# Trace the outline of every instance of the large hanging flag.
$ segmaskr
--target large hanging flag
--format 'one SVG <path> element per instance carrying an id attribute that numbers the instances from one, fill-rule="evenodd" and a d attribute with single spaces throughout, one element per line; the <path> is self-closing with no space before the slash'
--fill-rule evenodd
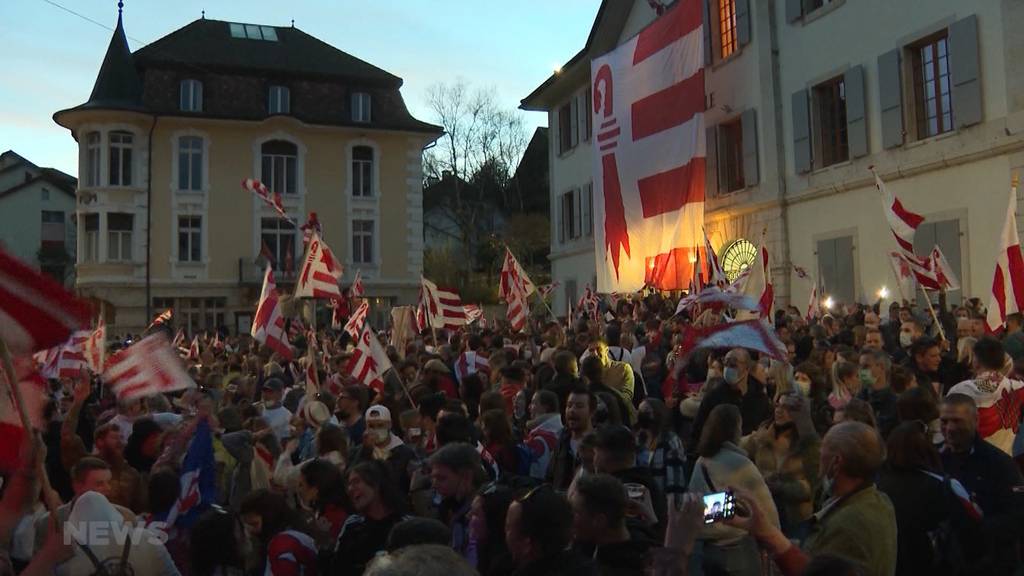
<path id="1" fill-rule="evenodd" d="M 762 231 L 762 237 L 758 252 L 753 263 L 750 268 L 750 273 L 743 287 L 742 293 L 754 299 L 758 304 L 758 310 L 760 317 L 771 321 L 773 316 L 774 294 L 771 273 L 771 263 L 766 241 L 766 231 Z"/>
<path id="2" fill-rule="evenodd" d="M 195 382 L 189 377 L 166 336 L 161 332 L 157 332 L 116 353 L 110 358 L 103 375 L 104 380 L 116 394 L 118 400 L 125 401 L 195 387 Z"/>
<path id="3" fill-rule="evenodd" d="M 383 375 L 394 367 L 381 344 L 368 326 L 364 327 L 357 340 L 357 345 L 347 366 L 349 373 L 357 380 L 379 393 L 383 391 L 384 387 Z"/>
<path id="4" fill-rule="evenodd" d="M 181 467 L 180 486 L 179 496 L 167 514 L 166 524 L 186 529 L 194 525 L 204 511 L 218 502 L 217 485 L 217 472 L 213 446 L 212 431 L 208 420 L 203 418 L 197 424 Z"/>
<path id="5" fill-rule="evenodd" d="M 295 297 L 303 297 L 336 299 L 342 297 L 338 281 L 342 274 L 342 268 L 340 263 L 334 256 L 332 252 L 317 234 L 313 231 L 304 260 L 303 265 L 296 282 Z"/>
<path id="6" fill-rule="evenodd" d="M 250 333 L 255 340 L 275 351 L 279 356 L 286 360 L 290 360 L 293 356 L 293 351 L 289 343 L 289 339 L 285 329 L 285 320 L 282 314 L 272 268 L 268 265 L 265 271 L 265 275 L 260 299 Z M 197 341 L 193 340 L 193 345 L 197 347 Z"/>
<path id="7" fill-rule="evenodd" d="M 691 1 L 679 2 L 638 34 L 604 56 L 591 61 L 594 139 L 594 198 L 597 287 L 598 292 L 637 292 L 647 283 L 666 290 L 687 288 L 692 271 L 691 255 L 700 249 L 705 195 L 704 62 L 701 2 Z"/>
<path id="8" fill-rule="evenodd" d="M 244 179 L 242 182 L 242 188 L 254 194 L 266 204 L 277 212 L 282 218 L 295 225 L 295 221 L 289 217 L 284 207 L 280 192 L 272 192 L 262 183 L 258 180 L 254 179 Z"/>
<path id="9" fill-rule="evenodd" d="M 1014 175 L 1004 224 L 999 241 L 999 249 L 996 255 L 991 297 L 987 310 L 987 325 L 989 330 L 994 332 L 1000 330 L 1009 314 L 1024 311 L 1024 259 L 1022 255 L 1016 223 L 1017 176 Z"/>
<path id="10" fill-rule="evenodd" d="M 454 329 L 468 324 L 466 311 L 459 294 L 453 290 L 440 288 L 425 277 L 421 277 L 420 306 L 422 312 L 417 313 L 417 324 L 421 330 L 425 327 Z"/>
<path id="11" fill-rule="evenodd" d="M 77 298 L 52 279 L 29 266 L 0 249 L 0 337 L 14 354 L 28 354 L 56 346 L 65 341 L 74 330 L 88 326 L 91 314 L 89 304 Z"/>
<path id="12" fill-rule="evenodd" d="M 369 309 L 369 303 L 364 299 L 361 304 L 356 309 L 349 318 L 344 327 L 345 332 L 349 334 L 353 340 L 357 339 L 365 324 Z"/>

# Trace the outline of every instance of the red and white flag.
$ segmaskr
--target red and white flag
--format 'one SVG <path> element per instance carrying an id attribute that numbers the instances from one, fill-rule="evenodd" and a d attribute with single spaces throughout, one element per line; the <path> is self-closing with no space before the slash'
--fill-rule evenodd
<path id="1" fill-rule="evenodd" d="M 597 295 L 592 289 L 589 283 L 585 287 L 583 294 L 577 304 L 577 313 L 581 313 L 596 320 L 599 313 L 599 299 Z"/>
<path id="2" fill-rule="evenodd" d="M 290 360 L 293 356 L 293 351 L 289 343 L 289 339 L 285 329 L 285 320 L 282 314 L 272 268 L 268 265 L 265 271 L 265 275 L 260 299 L 250 333 L 255 340 L 275 351 L 279 356 L 286 360 Z"/>
<path id="3" fill-rule="evenodd" d="M 508 248 L 506 248 L 506 255 L 502 266 L 499 289 L 499 293 L 502 298 L 508 300 L 513 291 L 517 291 L 522 293 L 524 297 L 528 297 L 537 289 L 517 260 Z"/>
<path id="4" fill-rule="evenodd" d="M 817 282 L 814 282 L 808 304 L 806 315 L 806 319 L 809 323 L 812 319 L 820 317 L 820 306 L 818 294 L 818 287 Z"/>
<path id="5" fill-rule="evenodd" d="M 743 287 L 742 293 L 754 299 L 758 304 L 759 316 L 772 322 L 774 302 L 774 294 L 771 273 L 771 263 L 766 241 L 766 232 L 763 231 L 758 253 L 750 269 L 750 274 Z"/>
<path id="6" fill-rule="evenodd" d="M 179 328 L 172 342 L 172 347 L 177 348 L 181 347 L 184 344 L 185 338 L 184 328 Z"/>
<path id="7" fill-rule="evenodd" d="M 480 305 L 468 304 L 464 306 L 467 320 L 467 324 L 472 324 L 472 323 L 483 319 L 483 311 Z"/>
<path id="8" fill-rule="evenodd" d="M 987 309 L 987 324 L 988 330 L 995 332 L 1003 328 L 1007 315 L 1024 310 L 1024 265 L 1016 223 L 1017 180 L 1014 176 L 1003 228 L 999 241 L 999 250 L 996 255 L 991 297 Z"/>
<path id="9" fill-rule="evenodd" d="M 904 208 L 900 200 L 890 193 L 877 173 L 872 166 L 871 171 L 874 176 L 876 187 L 882 196 L 885 215 L 895 240 L 903 252 L 914 255 L 914 236 L 917 228 L 924 221 L 923 217 Z"/>
<path id="10" fill-rule="evenodd" d="M 96 374 L 102 374 L 106 357 L 106 332 L 105 323 L 101 317 L 95 330 L 91 332 L 84 346 L 85 358 L 91 371 Z M 173 349 L 177 349 L 178 344 L 172 344 Z M 183 336 L 183 332 L 179 329 L 179 335 Z"/>
<path id="11" fill-rule="evenodd" d="M 362 330 L 368 315 L 369 307 L 368 301 L 364 300 L 356 309 L 349 318 L 344 327 L 344 331 L 348 333 L 354 341 L 358 338 Z"/>
<path id="12" fill-rule="evenodd" d="M 423 320 L 425 327 L 442 328 L 452 329 L 464 326 L 468 323 L 466 311 L 459 294 L 453 290 L 439 288 L 437 285 L 421 276 L 420 305 L 423 311 Z M 416 322 L 420 323 L 419 317 Z"/>
<path id="13" fill-rule="evenodd" d="M 547 298 L 559 285 L 560 287 L 560 282 L 556 281 L 555 282 L 545 285 L 540 286 L 537 288 L 538 292 L 542 298 Z"/>
<path id="14" fill-rule="evenodd" d="M 194 336 L 189 348 L 187 356 L 187 359 L 196 361 L 200 359 L 200 347 L 199 342 L 198 335 Z"/>
<path id="15" fill-rule="evenodd" d="M 115 393 L 120 402 L 194 387 L 197 386 L 188 375 L 166 336 L 159 332 L 153 334 L 118 352 L 111 356 L 103 373 L 103 379 Z"/>
<path id="16" fill-rule="evenodd" d="M 361 276 L 361 270 L 357 270 L 356 274 L 350 289 L 350 298 L 360 298 L 364 297 L 365 293 L 365 288 Z"/>
<path id="17" fill-rule="evenodd" d="M 465 350 L 459 357 L 455 363 L 455 375 L 460 384 L 465 377 L 478 373 L 490 374 L 489 359 L 475 351 L 469 350 Z"/>
<path id="18" fill-rule="evenodd" d="M 242 188 L 254 194 L 258 197 L 266 204 L 273 209 L 284 219 L 295 225 L 295 221 L 289 217 L 285 210 L 280 192 L 272 192 L 262 183 L 258 180 L 254 179 L 244 179 L 242 182 Z"/>
<path id="19" fill-rule="evenodd" d="M 960 290 L 960 283 L 948 261 L 942 252 L 939 246 L 936 245 L 931 252 L 930 257 L 932 267 L 937 283 L 946 290 Z"/>
<path id="20" fill-rule="evenodd" d="M 329 248 L 321 239 L 319 235 L 313 231 L 302 267 L 296 282 L 295 297 L 320 298 L 336 299 L 342 297 L 338 281 L 342 274 L 342 267 Z"/>
<path id="21" fill-rule="evenodd" d="M 15 355 L 28 354 L 56 346 L 64 342 L 74 330 L 88 326 L 91 317 L 90 304 L 77 298 L 58 283 L 0 249 L 0 337 Z"/>
<path id="22" fill-rule="evenodd" d="M 0 459 L 0 470 L 7 471 L 14 470 L 20 467 L 20 451 L 26 432 L 12 391 L 8 385 L 0 385 Z M 15 371 L 17 375 L 17 383 L 31 426 L 37 430 L 45 430 L 44 408 L 49 399 L 47 383 L 39 373 L 35 371 L 28 359 L 15 359 Z"/>
<path id="23" fill-rule="evenodd" d="M 331 327 L 335 330 L 341 330 L 345 323 L 345 319 L 349 314 L 349 306 L 347 300 L 343 297 L 339 299 L 330 299 L 327 306 L 332 310 Z"/>
<path id="24" fill-rule="evenodd" d="M 517 290 L 513 290 L 507 298 L 507 304 L 506 317 L 511 326 L 513 332 L 520 332 L 526 327 L 528 318 L 530 313 L 529 305 L 524 295 Z"/>
<path id="25" fill-rule="evenodd" d="M 762 353 L 779 360 L 785 360 L 787 356 L 787 349 L 774 332 L 763 320 L 757 319 L 715 325 L 707 328 L 688 328 L 684 336 L 683 350 L 693 350 L 705 348 L 717 349 L 744 348 Z"/>
<path id="26" fill-rule="evenodd" d="M 703 113 L 705 106 L 702 10 L 700 1 L 679 2 L 639 33 L 609 53 L 591 61 L 594 132 L 594 202 L 598 292 L 636 292 L 647 284 L 666 290 L 687 288 L 693 271 L 691 255 L 700 250 L 704 207 L 706 145 Z"/>
<path id="27" fill-rule="evenodd" d="M 357 380 L 379 393 L 383 391 L 384 387 L 383 375 L 393 366 L 384 349 L 368 327 L 364 327 L 357 340 L 357 345 L 347 366 L 349 373 Z"/>
<path id="28" fill-rule="evenodd" d="M 306 222 L 299 228 L 303 233 L 303 243 L 305 247 L 309 245 L 313 232 L 322 237 L 323 233 L 321 224 L 319 221 L 316 212 L 310 212 Z"/>
<path id="29" fill-rule="evenodd" d="M 57 355 L 55 375 L 49 376 L 60 378 L 75 378 L 85 369 L 89 367 L 85 351 L 85 346 L 91 335 L 91 331 L 75 331 L 65 343 L 60 346 Z"/>
<path id="30" fill-rule="evenodd" d="M 705 230 L 704 233 L 704 252 L 708 270 L 708 279 L 705 285 L 710 285 L 723 289 L 729 284 L 728 280 L 710 240 Z"/>
<path id="31" fill-rule="evenodd" d="M 166 310 L 157 315 L 149 325 L 147 328 L 147 330 L 151 329 L 157 326 L 169 323 L 172 319 L 173 315 L 172 309 L 166 309 Z"/>

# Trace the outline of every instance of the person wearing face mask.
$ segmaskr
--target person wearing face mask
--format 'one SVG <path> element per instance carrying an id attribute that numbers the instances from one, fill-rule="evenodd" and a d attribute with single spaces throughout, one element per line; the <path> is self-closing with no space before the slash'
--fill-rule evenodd
<path id="1" fill-rule="evenodd" d="M 262 400 L 260 404 L 262 417 L 279 441 L 287 439 L 291 435 L 290 424 L 293 414 L 281 404 L 283 394 L 284 382 L 278 378 L 272 377 L 265 380 L 262 387 Z"/>
<path id="2" fill-rule="evenodd" d="M 924 336 L 924 332 L 923 328 L 919 322 L 908 317 L 905 321 L 901 322 L 897 335 L 898 348 L 893 354 L 894 361 L 898 363 L 905 363 L 910 356 L 910 350 L 911 346 L 915 340 Z"/>
<path id="3" fill-rule="evenodd" d="M 740 447 L 745 450 L 762 474 L 778 508 L 781 526 L 784 532 L 792 537 L 798 535 L 803 523 L 813 514 L 814 495 L 819 485 L 818 469 L 821 443 L 811 421 L 809 400 L 798 393 L 782 394 L 776 399 L 773 418 L 756 432 L 742 439 Z"/>
<path id="4" fill-rule="evenodd" d="M 743 435 L 748 434 L 755 430 L 771 416 L 770 401 L 765 391 L 765 385 L 750 374 L 752 363 L 748 350 L 735 348 L 726 353 L 721 380 L 711 379 L 705 384 L 705 394 L 693 423 L 691 447 L 697 447 L 704 423 L 711 411 L 720 404 L 732 404 L 738 406 L 743 417 Z"/>
<path id="5" fill-rule="evenodd" d="M 680 495 L 686 492 L 685 471 L 685 450 L 681 440 L 671 427 L 671 419 L 667 406 L 660 400 L 648 397 L 639 407 L 636 431 L 638 449 L 637 454 L 637 466 L 649 470 L 655 481 L 667 496 Z"/>
<path id="6" fill-rule="evenodd" d="M 447 444 L 437 451 L 430 459 L 430 474 L 434 490 L 442 499 L 438 512 L 439 517 L 451 530 L 451 547 L 473 566 L 478 568 L 478 550 L 469 532 L 470 514 L 473 498 L 484 476 L 480 457 L 472 445 L 462 443 Z"/>
<path id="7" fill-rule="evenodd" d="M 890 357 L 883 351 L 864 349 L 859 358 L 859 364 L 858 375 L 862 388 L 858 398 L 867 402 L 873 410 L 880 433 L 885 439 L 898 422 L 896 406 L 899 397 L 891 388 L 889 383 Z"/>
<path id="8" fill-rule="evenodd" d="M 795 367 L 794 380 L 797 391 L 810 402 L 811 419 L 815 429 L 819 435 L 823 435 L 832 424 L 834 411 L 828 401 L 829 390 L 825 382 L 823 373 L 815 363 L 805 362 Z"/>
<path id="9" fill-rule="evenodd" d="M 803 574 L 811 558 L 827 554 L 839 555 L 855 563 L 863 576 L 890 576 L 895 573 L 897 554 L 897 526 L 893 504 L 875 485 L 875 479 L 884 462 L 884 447 L 877 431 L 860 422 L 845 422 L 832 427 L 822 441 L 819 470 L 826 499 L 816 514 L 807 536 L 799 545 L 795 544 L 772 522 L 773 518 L 762 506 L 759 500 L 746 490 L 738 489 L 734 491 L 740 510 L 738 514 L 724 523 L 747 531 L 772 555 L 777 566 L 785 576 Z"/>
<path id="10" fill-rule="evenodd" d="M 362 445 L 353 457 L 352 464 L 373 460 L 381 462 L 387 465 L 393 477 L 403 491 L 408 492 L 411 480 L 409 474 L 410 465 L 416 458 L 416 453 L 391 431 L 392 423 L 390 411 L 386 407 L 379 405 L 373 405 L 366 411 L 365 418 L 367 426 Z"/>

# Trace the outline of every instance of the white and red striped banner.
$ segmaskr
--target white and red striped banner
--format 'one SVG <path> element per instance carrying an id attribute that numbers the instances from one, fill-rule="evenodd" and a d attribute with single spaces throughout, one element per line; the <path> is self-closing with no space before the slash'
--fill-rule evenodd
<path id="1" fill-rule="evenodd" d="M 296 282 L 295 297 L 303 297 L 337 299 L 342 297 L 338 281 L 342 274 L 342 267 L 329 248 L 314 231 L 313 231 L 302 267 Z"/>
<path id="2" fill-rule="evenodd" d="M 526 327 L 528 318 L 530 312 L 528 303 L 525 296 L 519 290 L 513 290 L 507 298 L 507 305 L 506 316 L 511 326 L 513 332 L 520 332 Z"/>
<path id="3" fill-rule="evenodd" d="M 357 340 L 357 345 L 349 362 L 347 369 L 354 378 L 379 393 L 383 391 L 384 387 L 383 375 L 393 366 L 384 349 L 368 327 L 364 327 Z"/>
<path id="4" fill-rule="evenodd" d="M 930 257 L 932 267 L 937 283 L 946 290 L 960 290 L 960 285 L 959 280 L 939 246 L 936 245 L 931 252 Z"/>
<path id="5" fill-rule="evenodd" d="M 770 254 L 767 248 L 766 232 L 763 231 L 758 253 L 750 269 L 750 274 L 743 287 L 742 293 L 754 299 L 758 304 L 758 310 L 760 317 L 773 322 L 774 294 L 771 272 Z"/>
<path id="6" fill-rule="evenodd" d="M 258 180 L 254 179 L 244 179 L 241 184 L 243 189 L 248 191 L 254 194 L 258 197 L 267 205 L 276 211 L 281 217 L 294 225 L 296 224 L 294 220 L 290 218 L 285 210 L 281 196 L 279 192 L 272 192 L 262 183 Z"/>
<path id="7" fill-rule="evenodd" d="M 121 401 L 130 400 L 195 387 L 195 383 L 188 375 L 166 336 L 159 331 L 112 355 L 103 374 L 103 378 Z"/>
<path id="8" fill-rule="evenodd" d="M 455 374 L 459 384 L 467 376 L 478 373 L 490 374 L 490 370 L 488 358 L 475 351 L 469 350 L 465 350 L 459 357 L 455 363 Z"/>
<path id="9" fill-rule="evenodd" d="M 356 340 L 362 330 L 368 315 L 369 305 L 367 301 L 364 299 L 357 309 L 352 313 L 344 327 L 344 331 L 348 333 L 354 341 Z"/>
<path id="10" fill-rule="evenodd" d="M 65 341 L 74 330 L 88 326 L 91 317 L 90 306 L 86 301 L 80 300 L 52 279 L 34 269 L 0 249 L 0 337 L 7 345 L 13 354 L 28 354 L 56 346 Z"/>
<path id="11" fill-rule="evenodd" d="M 357 271 L 352 284 L 350 288 L 350 298 L 360 298 L 364 297 L 365 293 L 365 287 L 362 280 L 361 275 L 361 270 L 357 269 Z"/>
<path id="12" fill-rule="evenodd" d="M 265 271 L 265 276 L 260 299 L 250 333 L 254 339 L 272 349 L 281 357 L 286 360 L 290 360 L 293 356 L 293 351 L 289 343 L 289 339 L 285 329 L 285 321 L 279 303 L 279 298 L 271 266 L 268 264 Z M 197 346 L 197 341 L 193 340 L 193 346 Z"/>
<path id="13" fill-rule="evenodd" d="M 916 230 L 924 220 L 922 216 L 906 209 L 898 198 L 890 192 L 873 167 L 869 167 L 875 179 L 875 184 L 882 197 L 884 212 L 892 234 L 899 248 L 899 252 L 893 253 L 900 259 L 899 270 L 909 270 L 920 285 L 927 289 L 938 290 L 941 286 L 936 274 L 932 257 L 921 257 L 915 254 L 913 245 Z"/>
<path id="14" fill-rule="evenodd" d="M 0 459 L 0 470 L 9 471 L 17 468 L 22 464 L 20 460 L 25 431 L 13 393 L 9 386 L 0 384 Z M 26 358 L 16 359 L 15 363 L 16 379 L 30 424 L 35 430 L 45 430 L 44 409 L 49 397 L 47 383 Z"/>
<path id="15" fill-rule="evenodd" d="M 466 314 L 467 324 L 472 324 L 472 323 L 483 319 L 483 311 L 481 306 L 473 304 L 468 304 L 464 306 L 464 308 Z"/>
<path id="16" fill-rule="evenodd" d="M 1024 265 L 1016 223 L 1017 183 L 1016 176 L 1014 176 L 1003 228 L 999 241 L 998 251 L 996 255 L 991 297 L 987 309 L 986 323 L 989 330 L 995 332 L 1000 330 L 1009 314 L 1024 311 Z"/>
<path id="17" fill-rule="evenodd" d="M 704 68 L 701 2 L 689 0 L 677 3 L 638 34 L 609 53 L 592 61 L 591 70 L 595 140 L 594 203 L 598 292 L 636 292 L 648 284 L 666 290 L 687 288 L 693 271 L 691 256 L 700 250 L 705 191 Z"/>
<path id="18" fill-rule="evenodd" d="M 452 329 L 464 326 L 468 323 L 466 310 L 458 293 L 453 290 L 442 289 L 429 280 L 421 277 L 420 305 L 423 311 L 425 326 L 431 326 L 435 328 L 447 328 Z M 419 317 L 416 322 L 420 323 Z"/>

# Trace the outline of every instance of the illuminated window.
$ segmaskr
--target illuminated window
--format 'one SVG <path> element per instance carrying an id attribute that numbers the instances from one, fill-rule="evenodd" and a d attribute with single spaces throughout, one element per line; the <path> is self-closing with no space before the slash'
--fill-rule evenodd
<path id="1" fill-rule="evenodd" d="M 719 0 L 719 22 L 720 44 L 720 54 L 722 59 L 727 58 L 736 51 L 737 47 L 736 7 L 735 0 Z"/>

